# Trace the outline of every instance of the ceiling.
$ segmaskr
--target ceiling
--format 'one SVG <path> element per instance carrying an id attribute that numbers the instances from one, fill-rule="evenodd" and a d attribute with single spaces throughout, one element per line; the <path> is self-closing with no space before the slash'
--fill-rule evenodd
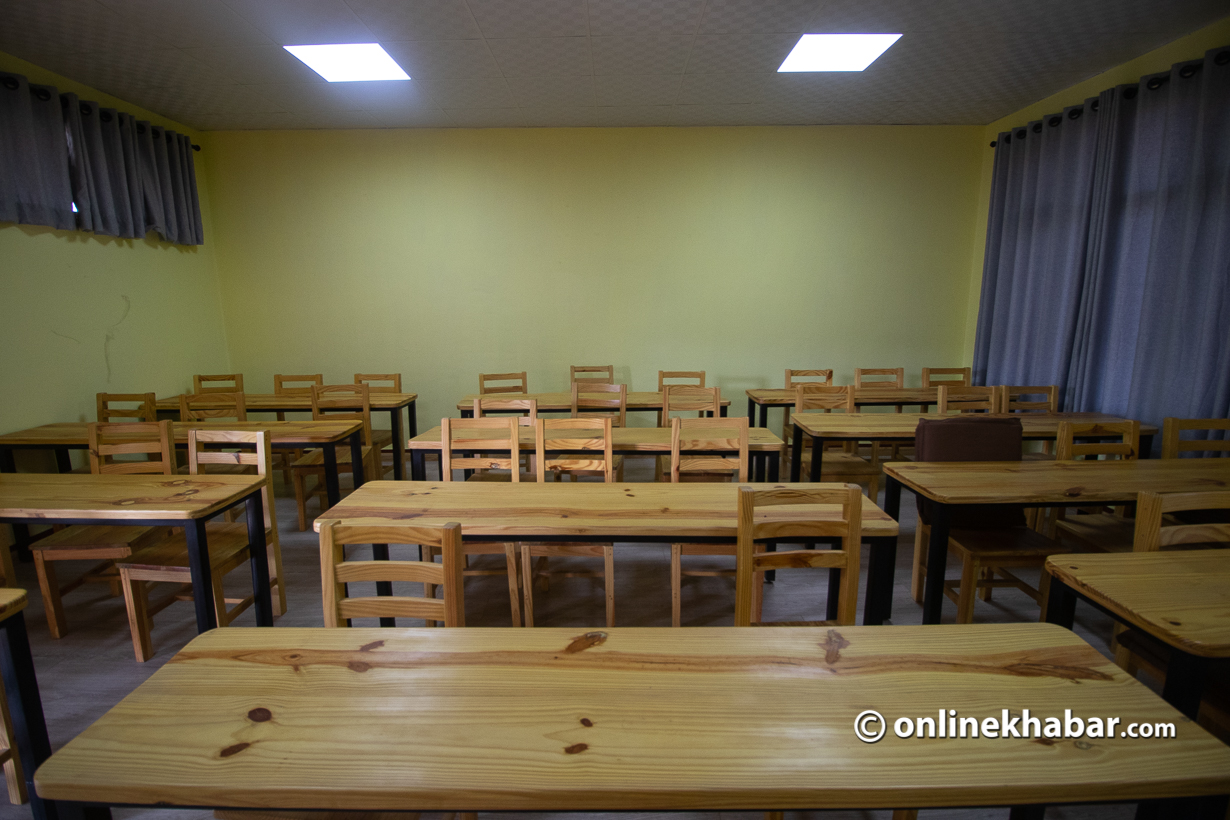
<path id="1" fill-rule="evenodd" d="M 1226 16 L 1224 0 L 480 0 L 5 0 L 0 11 L 0 50 L 200 130 L 315 128 L 847 124 L 985 124 Z M 802 33 L 903 33 L 903 37 L 863 73 L 776 74 L 776 69 Z M 413 79 L 408 82 L 326 83 L 280 45 L 379 41 Z"/>

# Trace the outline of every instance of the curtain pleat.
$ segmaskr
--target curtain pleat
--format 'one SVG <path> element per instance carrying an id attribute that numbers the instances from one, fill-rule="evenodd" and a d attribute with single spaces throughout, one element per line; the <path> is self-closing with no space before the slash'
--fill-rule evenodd
<path id="1" fill-rule="evenodd" d="M 154 229 L 168 242 L 193 245 L 204 243 L 191 142 L 185 135 L 158 127 L 68 93 L 60 95 L 54 87 L 29 85 L 23 76 L 0 72 L 0 221 L 45 225 L 61 229 L 76 229 L 125 238 L 141 238 Z"/>

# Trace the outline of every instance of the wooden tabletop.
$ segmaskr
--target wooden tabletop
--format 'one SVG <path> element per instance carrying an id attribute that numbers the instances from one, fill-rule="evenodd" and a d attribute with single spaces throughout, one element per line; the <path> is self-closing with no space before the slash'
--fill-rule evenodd
<path id="1" fill-rule="evenodd" d="M 937 404 L 937 389 L 916 387 L 898 388 L 870 387 L 860 387 L 855 389 L 855 404 Z M 792 406 L 795 402 L 797 392 L 793 389 L 777 388 L 773 389 L 749 389 L 745 391 L 748 397 L 756 404 L 775 406 Z M 984 395 L 966 394 L 959 387 L 949 387 L 949 400 L 962 400 L 985 399 Z"/>
<path id="2" fill-rule="evenodd" d="M 649 538 L 666 541 L 694 538 L 736 539 L 737 488 L 744 485 L 760 490 L 776 487 L 801 488 L 832 485 L 790 484 L 625 483 L 615 484 L 558 482 L 532 483 L 370 481 L 317 518 L 316 529 L 323 520 L 348 519 L 412 521 L 425 526 L 441 526 L 454 520 L 462 523 L 463 537 L 484 540 L 503 538 L 521 540 L 528 537 L 574 537 L 582 541 L 626 537 Z M 794 505 L 765 509 L 763 520 L 837 518 L 840 505 Z M 865 497 L 863 503 L 864 537 L 896 536 L 898 524 Z"/>
<path id="3" fill-rule="evenodd" d="M 308 421 L 191 422 L 172 422 L 176 444 L 187 444 L 189 429 L 237 430 L 242 431 L 269 431 L 272 445 L 285 444 L 321 444 L 343 440 L 361 428 L 361 422 L 355 421 Z M 42 448 L 69 447 L 82 448 L 88 446 L 87 422 L 67 422 L 44 425 L 0 436 L 0 447 Z"/>
<path id="4" fill-rule="evenodd" d="M 612 428 L 613 449 L 617 452 L 637 452 L 670 453 L 671 428 L 642 427 Z M 778 451 L 783 443 L 781 439 L 767 429 L 752 427 L 749 431 L 749 451 Z M 703 431 L 688 431 L 686 438 L 689 450 L 738 450 L 738 440 L 731 438 L 704 440 L 695 438 Z M 409 449 L 439 450 L 441 444 L 440 427 L 436 426 L 410 440 L 408 444 Z M 522 427 L 519 432 L 522 451 L 533 451 L 535 447 L 534 428 Z"/>
<path id="5" fill-rule="evenodd" d="M 244 393 L 245 406 L 248 412 L 302 411 L 311 412 L 311 395 L 264 394 Z M 374 410 L 390 410 L 404 407 L 417 400 L 417 394 L 409 393 L 397 393 L 369 392 L 370 407 Z M 157 399 L 157 409 L 161 411 L 179 410 L 179 395 Z"/>
<path id="6" fill-rule="evenodd" d="M 811 413 L 791 413 L 791 421 L 807 434 L 828 439 L 913 439 L 920 419 L 936 420 L 953 419 L 954 415 L 907 413 Z M 1019 413 L 1015 414 L 979 414 L 978 418 L 1014 418 L 1020 420 L 1023 430 L 1023 437 L 1027 439 L 1055 439 L 1060 422 L 1069 421 L 1109 423 L 1124 421 L 1121 417 L 1097 413 Z M 1154 426 L 1141 424 L 1141 434 L 1155 434 L 1158 429 Z"/>
<path id="7" fill-rule="evenodd" d="M 1221 658 L 1230 657 L 1230 549 L 1058 555 L 1047 558 L 1046 570 L 1082 594 L 1163 641 L 1194 655 Z"/>
<path id="8" fill-rule="evenodd" d="M 940 503 L 951 504 L 1033 503 L 1044 504 L 1134 501 L 1139 491 L 1168 492 L 1188 492 L 1223 489 L 1230 485 L 1230 459 L 1146 459 L 1122 461 L 923 462 L 892 462 L 884 465 L 884 471 L 915 492 Z"/>
<path id="9" fill-rule="evenodd" d="M 467 395 L 457 403 L 457 410 L 472 410 L 474 400 L 480 398 L 490 398 L 503 400 L 524 399 L 537 399 L 539 411 L 571 411 L 571 392 L 547 392 L 545 393 L 512 393 L 483 396 L 476 394 Z M 635 392 L 629 391 L 626 395 L 626 406 L 628 410 L 657 410 L 662 408 L 662 392 Z M 726 407 L 730 404 L 729 400 L 721 399 L 721 405 Z"/>
<path id="10" fill-rule="evenodd" d="M 109 475 L 18 473 L 0 473 L 0 519 L 17 520 L 47 520 L 85 519 L 102 522 L 133 520 L 190 520 L 210 517 L 261 486 L 265 478 L 258 476 L 233 475 L 183 476 L 151 475 Z"/>
<path id="11" fill-rule="evenodd" d="M 16 588 L 5 587 L 0 589 L 0 622 L 25 609 L 28 603 L 27 590 Z"/>
<path id="12" fill-rule="evenodd" d="M 1230 792 L 1230 750 L 1068 630 L 1048 624 L 772 628 L 444 629 L 219 628 L 196 638 L 136 690 L 42 765 L 34 779 L 43 798 L 115 803 L 300 809 L 586 811 L 827 809 L 1117 801 Z M 934 716 L 945 707 L 979 719 L 1027 709 L 1039 717 L 1120 717 L 1123 722 L 1175 723 L 1175 739 L 900 739 L 891 726 L 898 717 Z M 855 738 L 855 717 L 868 708 L 881 711 L 891 728 L 877 744 Z"/>

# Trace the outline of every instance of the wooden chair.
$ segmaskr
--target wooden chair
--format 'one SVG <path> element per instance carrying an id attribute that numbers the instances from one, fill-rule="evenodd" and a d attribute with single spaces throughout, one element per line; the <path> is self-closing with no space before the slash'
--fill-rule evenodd
<path id="1" fill-rule="evenodd" d="M 949 388 L 947 384 L 941 383 L 936 387 L 937 393 L 937 412 L 941 414 L 956 413 L 1000 413 L 1000 388 L 995 386 L 961 386 L 962 400 L 949 400 L 948 395 Z"/>
<path id="2" fill-rule="evenodd" d="M 833 376 L 833 369 L 785 369 L 784 389 L 791 390 L 801 384 L 813 384 L 827 386 L 832 386 Z M 783 415 L 783 424 L 781 436 L 782 440 L 788 443 L 790 439 L 790 418 L 791 412 L 788 408 Z"/>
<path id="3" fill-rule="evenodd" d="M 880 476 L 882 471 L 879 446 L 874 444 L 867 459 L 858 453 L 853 446 L 848 448 L 843 444 L 834 442 L 833 449 L 826 448 L 823 458 L 821 481 L 849 482 L 867 486 L 868 496 L 874 499 L 878 493 Z M 848 386 L 835 386 L 815 384 L 799 384 L 795 386 L 796 394 L 794 413 L 822 411 L 826 413 L 837 411 L 848 413 L 859 412 L 853 389 Z M 805 444 L 802 453 L 803 475 L 810 475 L 811 448 Z M 788 458 L 788 453 L 783 451 L 783 459 Z"/>
<path id="4" fill-rule="evenodd" d="M 660 390 L 664 404 L 658 414 L 658 427 L 667 427 L 673 422 L 672 413 L 695 413 L 698 418 L 709 416 L 716 418 L 720 416 L 721 400 L 720 391 L 718 387 L 709 388 L 693 385 L 662 385 Z M 655 460 L 655 481 L 664 481 L 665 471 L 671 466 L 668 456 L 658 456 Z"/>
<path id="5" fill-rule="evenodd" d="M 193 375 L 193 392 L 197 394 L 222 392 L 223 393 L 244 393 L 243 374 L 222 374 L 218 375 Z"/>
<path id="6" fill-rule="evenodd" d="M 228 393 L 213 391 L 208 393 L 184 394 L 179 395 L 180 422 L 205 421 L 247 421 L 245 395 L 241 392 Z"/>
<path id="7" fill-rule="evenodd" d="M 943 385 L 969 387 L 972 383 L 972 368 L 968 367 L 958 368 L 933 368 L 923 367 L 921 378 L 921 385 L 924 389 Z"/>
<path id="8" fill-rule="evenodd" d="M 584 375 L 580 375 L 580 380 L 587 383 L 614 384 L 613 364 L 603 366 L 570 366 L 570 383 L 575 383 L 578 379 L 578 374 L 603 374 L 594 376 Z"/>
<path id="9" fill-rule="evenodd" d="M 702 481 L 708 482 L 733 481 L 744 483 L 748 481 L 748 443 L 749 431 L 748 418 L 676 418 L 671 419 L 671 448 L 669 473 L 671 482 Z M 681 626 L 681 589 L 683 576 L 734 577 L 734 569 L 696 570 L 683 570 L 682 556 L 735 556 L 734 545 L 686 543 L 671 543 L 671 560 L 672 627 Z M 733 445 L 735 456 L 690 453 L 698 442 L 711 441 L 716 438 L 724 439 L 726 445 Z"/>
<path id="10" fill-rule="evenodd" d="M 590 380 L 582 380 L 571 383 L 571 418 L 600 417 L 607 417 L 611 419 L 613 427 L 626 428 L 627 400 L 627 385 L 616 385 Z M 621 473 L 622 459 L 617 457 L 616 466 L 617 472 Z"/>
<path id="11" fill-rule="evenodd" d="M 1230 419 L 1189 419 L 1168 417 L 1164 419 L 1161 458 L 1180 458 L 1182 453 L 1192 452 L 1211 453 L 1230 453 Z M 1213 434 L 1220 430 L 1227 438 L 1217 439 L 1210 436 L 1194 439 L 1182 439 L 1182 433 L 1191 432 Z"/>
<path id="12" fill-rule="evenodd" d="M 140 422 L 157 423 L 156 396 L 154 392 L 140 394 L 122 394 L 96 393 L 96 421 L 106 423 L 119 419 Z M 134 407 L 115 407 L 114 404 L 137 405 Z"/>
<path id="13" fill-rule="evenodd" d="M 535 426 L 537 482 L 544 483 L 548 473 L 555 475 L 557 481 L 561 475 L 600 475 L 606 484 L 615 481 L 615 459 L 612 453 L 612 418 L 602 417 L 559 419 L 538 419 Z M 569 577 L 603 578 L 606 607 L 606 626 L 614 626 L 615 602 L 613 544 L 575 543 L 553 543 L 522 543 L 520 547 L 523 583 L 525 623 L 529 628 L 534 626 L 534 588 L 540 580 L 548 590 L 550 578 Z M 547 566 L 548 559 L 555 557 L 603 557 L 602 570 L 551 571 Z M 564 439 L 568 448 L 587 451 L 582 455 L 569 454 L 547 457 L 547 440 Z M 547 436 L 554 432 L 564 433 L 560 436 Z"/>
<path id="14" fill-rule="evenodd" d="M 904 388 L 904 368 L 856 368 L 854 386 L 856 390 L 865 387 Z M 894 442 L 890 447 L 891 459 L 896 461 L 902 457 L 902 445 Z M 878 443 L 873 442 L 871 451 L 868 455 L 873 461 L 878 461 L 882 458 L 879 452 L 880 448 Z M 898 413 L 903 412 L 903 405 L 897 404 L 894 411 Z"/>
<path id="15" fill-rule="evenodd" d="M 487 395 L 505 393 L 528 393 L 527 374 L 525 370 L 518 373 L 488 374 L 479 374 L 480 395 Z M 520 383 L 511 385 L 491 384 L 495 382 L 506 382 L 515 381 Z"/>
<path id="16" fill-rule="evenodd" d="M 31 545 L 50 633 L 53 638 L 61 638 L 67 630 L 61 597 L 84 583 L 104 582 L 112 585 L 113 593 L 118 595 L 120 576 L 114 566 L 116 560 L 127 558 L 135 551 L 164 537 L 168 529 L 142 526 L 74 525 L 52 533 Z M 156 423 L 90 423 L 87 427 L 91 473 L 96 474 L 154 474 L 175 475 L 176 471 L 170 420 Z M 55 563 L 70 560 L 88 560 L 100 562 L 76 580 L 61 586 L 56 576 Z M 116 455 L 147 454 L 149 460 L 115 460 Z M 13 576 L 6 574 L 6 583 Z"/>
<path id="17" fill-rule="evenodd" d="M 1026 412 L 1059 412 L 1058 395 L 1058 388 L 1055 384 L 1045 386 L 999 386 L 1001 393 L 1000 404 L 1001 412 L 1009 413 Z"/>
<path id="18" fill-rule="evenodd" d="M 8 707 L 7 693 L 2 682 L 0 682 L 0 762 L 3 766 L 9 800 L 14 805 L 20 805 L 28 802 L 28 795 L 25 784 L 24 771 L 21 764 L 12 717 Z"/>
<path id="19" fill-rule="evenodd" d="M 174 602 L 193 599 L 189 553 L 184 529 L 175 529 L 167 539 L 139 550 L 117 564 L 123 589 L 136 660 L 143 663 L 153 656 L 151 621 L 153 616 Z M 188 450 L 189 474 L 199 475 L 204 464 L 250 464 L 265 481 L 261 491 L 263 505 L 272 599 L 276 616 L 286 612 L 285 588 L 271 479 L 272 463 L 269 432 L 263 431 L 190 430 Z M 253 594 L 238 599 L 224 597 L 223 580 L 228 573 L 247 565 L 251 556 L 246 522 L 208 521 L 206 526 L 214 604 L 218 625 L 226 626 L 253 604 Z M 149 586 L 155 583 L 174 583 L 179 588 L 172 595 L 153 605 L 149 601 Z M 222 445 L 253 445 L 255 450 L 233 452 L 203 449 L 205 444 Z"/>
<path id="20" fill-rule="evenodd" d="M 309 397 L 311 393 L 312 385 L 323 385 L 323 373 L 294 375 L 274 374 L 274 395 Z M 305 455 L 305 449 L 294 450 L 280 450 L 274 453 L 275 462 L 282 473 L 283 484 L 288 485 L 292 484 L 292 468 L 294 463 Z M 277 411 L 276 416 L 278 421 L 286 421 L 286 411 Z"/>
<path id="21" fill-rule="evenodd" d="M 362 464 L 357 468 L 363 470 L 368 478 L 376 479 L 383 476 L 384 470 L 377 450 L 373 447 L 369 388 L 365 385 L 312 385 L 311 391 L 312 420 L 357 420 L 362 422 Z M 292 465 L 292 476 L 297 506 L 299 530 L 304 531 L 308 526 L 306 504 L 312 497 L 320 497 L 323 511 L 326 497 L 324 456 L 323 450 L 311 450 Z M 339 474 L 355 472 L 350 447 L 338 447 L 336 454 Z M 314 476 L 317 482 L 309 488 L 306 480 Z"/>
<path id="22" fill-rule="evenodd" d="M 473 418 L 484 418 L 489 412 L 508 413 L 520 413 L 513 416 L 521 427 L 533 427 L 537 419 L 537 399 L 485 398 L 479 397 L 474 400 L 472 414 Z M 533 472 L 532 453 L 525 453 L 522 457 L 521 468 L 527 472 Z"/>
<path id="23" fill-rule="evenodd" d="M 1063 547 L 1027 526 L 1021 508 L 1011 505 L 981 505 L 973 507 L 953 509 L 947 550 L 961 559 L 962 569 L 960 580 L 944 580 L 944 593 L 957 604 L 957 623 L 971 623 L 978 592 L 984 601 L 991 600 L 992 589 L 1008 587 L 1022 591 L 1045 608 L 1045 572 L 1039 587 L 1033 587 L 1014 571 L 1025 568 L 1040 569 L 1049 555 L 1065 551 Z M 1022 429 L 1019 420 L 999 417 L 985 418 L 973 415 L 941 420 L 921 420 L 916 433 L 916 453 L 919 461 L 1020 461 Z M 915 600 L 921 604 L 926 571 L 926 558 L 930 535 L 931 502 L 920 498 L 918 502 L 919 520 L 916 532 L 911 590 Z"/>
<path id="24" fill-rule="evenodd" d="M 735 626 L 766 625 L 854 625 L 856 620 L 859 579 L 863 496 L 859 488 L 851 485 L 836 485 L 825 488 L 785 488 L 758 490 L 745 486 L 738 489 L 737 520 Z M 771 570 L 784 570 L 796 568 L 821 568 L 842 570 L 836 621 L 799 621 L 767 623 L 762 620 L 763 572 Z M 762 519 L 764 509 L 786 505 L 840 505 L 839 518 L 810 519 L 803 517 L 771 522 Z M 781 539 L 807 541 L 831 538 L 840 540 L 840 549 L 822 550 L 757 551 L 757 542 Z"/>
<path id="25" fill-rule="evenodd" d="M 324 622 L 326 627 L 345 627 L 352 618 L 420 618 L 432 623 L 443 621 L 445 627 L 463 627 L 465 623 L 463 579 L 463 546 L 461 524 L 451 522 L 439 528 L 385 523 L 373 525 L 327 521 L 320 528 L 320 547 Z M 346 544 L 417 544 L 424 548 L 423 555 L 441 554 L 441 563 L 427 560 L 345 560 Z M 358 596 L 351 585 L 363 582 L 406 582 L 423 584 L 424 596 Z M 443 599 L 435 599 L 434 592 L 438 586 L 442 591 Z"/>
<path id="26" fill-rule="evenodd" d="M 402 472 L 405 476 L 405 462 L 406 444 L 403 442 L 397 445 L 393 442 L 392 429 L 372 428 L 372 442 L 378 453 L 377 459 L 388 468 L 384 472 L 392 469 L 394 460 L 400 457 L 402 464 Z M 402 393 L 401 374 L 371 374 L 355 373 L 354 384 L 367 384 L 370 394 L 398 394 Z"/>
<path id="27" fill-rule="evenodd" d="M 665 388 L 667 379 L 674 380 L 684 380 L 688 386 L 705 387 L 706 371 L 660 371 L 658 373 L 658 392 L 662 392 Z M 673 380 L 671 384 L 679 383 Z"/>
<path id="28" fill-rule="evenodd" d="M 1084 508 L 1084 513 L 1069 517 L 1065 509 L 1059 507 L 1043 518 L 1044 531 L 1051 533 L 1058 541 L 1079 549 L 1089 549 L 1097 551 L 1128 551 L 1133 541 L 1134 522 L 1126 516 L 1126 509 L 1121 507 L 1109 512 L 1096 508 Z M 1139 450 L 1139 422 L 1096 423 L 1064 421 L 1060 423 L 1056 443 L 1056 458 L 1060 461 L 1095 458 L 1116 458 L 1135 461 Z M 1100 436 L 1115 435 L 1118 441 L 1099 441 L 1079 443 L 1075 439 L 1085 436 Z"/>

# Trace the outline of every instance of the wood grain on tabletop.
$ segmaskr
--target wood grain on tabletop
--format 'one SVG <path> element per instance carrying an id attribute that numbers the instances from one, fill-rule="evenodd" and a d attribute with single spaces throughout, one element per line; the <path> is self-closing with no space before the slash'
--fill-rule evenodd
<path id="1" fill-rule="evenodd" d="M 538 404 L 538 411 L 571 411 L 571 392 L 544 392 L 544 393 L 504 394 L 501 398 L 520 398 L 535 399 Z M 626 395 L 626 406 L 628 410 L 660 409 L 662 405 L 662 392 L 628 391 Z M 456 404 L 457 410 L 471 410 L 475 399 L 482 397 L 478 394 L 469 394 Z M 723 399 L 720 403 L 725 407 L 730 404 L 729 400 Z"/>
<path id="2" fill-rule="evenodd" d="M 680 483 L 650 483 L 612 484 L 560 482 L 535 483 L 369 481 L 316 520 L 361 519 L 370 524 L 379 520 L 410 521 L 427 526 L 440 526 L 453 521 L 462 522 L 464 539 L 559 535 L 586 538 L 632 536 L 659 537 L 664 541 L 701 537 L 735 539 L 737 484 Z M 839 516 L 840 505 L 813 506 L 803 505 L 764 510 L 764 520 L 804 520 Z M 863 532 L 866 537 L 897 536 L 898 524 L 870 501 L 863 500 Z M 831 486 L 802 484 L 754 484 L 753 488 Z"/>
<path id="3" fill-rule="evenodd" d="M 301 410 L 305 412 L 311 412 L 311 400 L 309 394 L 265 394 L 245 393 L 245 404 L 249 412 L 269 412 L 283 409 L 289 412 Z M 417 393 L 389 393 L 372 391 L 370 395 L 370 405 L 373 410 L 387 410 L 403 406 L 417 400 Z M 179 406 L 179 395 L 158 399 L 157 410 L 177 410 Z"/>
<path id="4" fill-rule="evenodd" d="M 1142 490 L 1157 492 L 1188 492 L 1230 488 L 1230 459 L 1147 459 L 1143 460 L 1087 461 L 958 462 L 892 462 L 884 465 L 885 472 L 916 492 L 932 500 L 949 504 L 1032 503 L 1055 504 L 1070 500 L 1075 505 L 1086 502 L 1131 501 Z"/>
<path id="5" fill-rule="evenodd" d="M 791 420 L 807 434 L 828 437 L 853 436 L 871 438 L 884 436 L 910 438 L 914 436 L 919 421 L 923 419 L 940 420 L 955 418 L 953 414 L 946 415 L 935 413 L 854 413 L 848 414 L 796 413 L 791 415 Z M 1021 413 L 1017 414 L 979 414 L 977 418 L 1012 418 L 1021 421 L 1024 438 L 1054 438 L 1058 432 L 1059 424 L 1064 421 L 1095 422 L 1122 422 L 1122 417 L 1096 413 Z M 1158 428 L 1142 424 L 1141 433 L 1155 433 Z"/>
<path id="6" fill-rule="evenodd" d="M 630 427 L 626 428 L 612 428 L 612 440 L 614 449 L 670 453 L 671 431 L 669 427 Z M 749 429 L 749 449 L 755 451 L 778 451 L 783 444 L 782 440 L 767 429 L 754 427 Z M 694 436 L 688 439 L 690 449 L 725 449 L 738 450 L 738 437 L 731 437 L 696 440 Z M 439 450 L 440 446 L 440 428 L 438 425 L 408 441 L 409 449 Z M 535 445 L 534 430 L 528 427 L 520 431 L 521 450 L 533 450 Z"/>
<path id="7" fill-rule="evenodd" d="M 173 422 L 172 427 L 176 443 L 186 445 L 190 429 L 253 431 L 269 431 L 273 443 L 286 442 L 325 443 L 344 439 L 361 427 L 357 421 L 310 421 L 269 421 Z M 84 446 L 87 442 L 87 422 L 66 422 L 45 425 L 0 436 L 0 446 Z"/>
<path id="8" fill-rule="evenodd" d="M 265 479 L 260 476 L 234 475 L 172 476 L 156 474 L 142 475 L 95 475 L 83 474 L 1 473 L 0 478 L 0 519 L 88 519 L 93 521 L 171 519 L 197 519 L 211 516 L 262 485 Z"/>
<path id="9" fill-rule="evenodd" d="M 1230 550 L 1214 549 L 1107 554 L 1075 554 L 1050 556 L 1046 564 L 1047 571 L 1070 586 L 1156 637 L 1191 654 L 1208 657 L 1230 657 Z"/>
<path id="10" fill-rule="evenodd" d="M 1230 791 L 1230 750 L 1069 631 L 1046 623 L 812 628 L 406 629 L 219 629 L 196 638 L 144 684 L 44 763 L 34 779 L 44 798 L 144 804 L 393 810 L 733 810 L 913 807 L 1122 800 Z M 855 717 L 870 708 L 887 718 L 933 716 L 947 707 L 978 720 L 1028 708 L 1037 717 L 1117 717 L 1126 722 L 1174 722 L 1177 737 L 1156 743 L 1137 739 L 898 738 L 891 727 L 879 743 L 863 743 L 854 736 Z"/>

